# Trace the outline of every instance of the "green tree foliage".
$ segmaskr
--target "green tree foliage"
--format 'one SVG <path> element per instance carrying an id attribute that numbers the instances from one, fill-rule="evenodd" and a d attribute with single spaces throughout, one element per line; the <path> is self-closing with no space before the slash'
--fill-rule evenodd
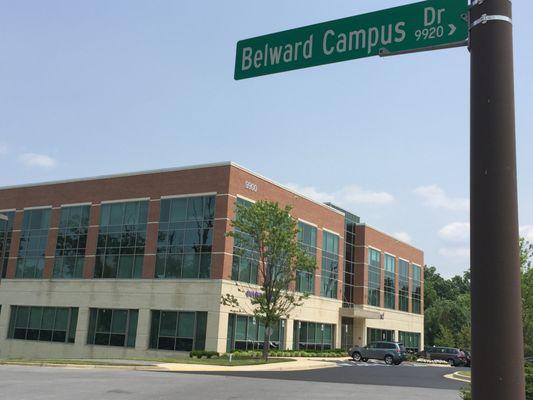
<path id="1" fill-rule="evenodd" d="M 425 270 L 425 288 L 424 292 L 425 310 L 425 343 L 428 345 L 439 345 L 454 346 L 464 348 L 470 348 L 470 276 L 469 272 L 465 272 L 462 276 L 455 276 L 451 279 L 447 279 L 441 276 L 433 266 L 427 266 Z"/>
<path id="2" fill-rule="evenodd" d="M 305 293 L 298 293 L 289 289 L 296 280 L 297 270 L 313 272 L 316 267 L 316 261 L 305 252 L 297 241 L 298 225 L 296 220 L 290 215 L 291 207 L 287 206 L 282 209 L 277 203 L 266 201 L 259 201 L 251 205 L 237 204 L 235 218 L 232 222 L 234 231 L 227 234 L 240 243 L 240 247 L 255 250 L 258 255 L 258 271 L 260 290 L 250 299 L 253 315 L 265 324 L 265 331 L 263 347 L 263 357 L 268 361 L 271 327 L 282 318 L 289 318 L 291 313 L 294 308 L 302 305 L 304 300 L 309 295 Z M 230 294 L 225 294 L 222 298 L 222 304 L 241 310 L 243 306 L 236 297 Z M 246 289 L 241 287 L 240 291 L 245 293 Z"/>
<path id="3" fill-rule="evenodd" d="M 521 280 L 522 298 L 523 326 L 524 342 L 524 351 L 526 355 L 533 355 L 533 245 L 522 238 L 520 242 Z"/>
<path id="4" fill-rule="evenodd" d="M 465 272 L 462 276 L 455 276 L 450 279 L 446 279 L 439 274 L 434 266 L 426 266 L 425 275 L 425 291 L 424 295 L 425 305 L 425 344 L 430 345 L 444 345 L 470 349 L 470 334 L 471 330 L 470 315 L 470 271 Z M 524 350 L 526 355 L 533 355 L 533 245 L 521 237 L 520 245 L 521 281 L 523 316 L 524 342 Z"/>

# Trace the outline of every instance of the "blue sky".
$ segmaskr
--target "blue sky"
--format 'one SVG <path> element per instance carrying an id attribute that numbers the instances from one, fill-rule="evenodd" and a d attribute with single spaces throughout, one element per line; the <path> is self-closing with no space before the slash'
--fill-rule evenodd
<path id="1" fill-rule="evenodd" d="M 469 56 L 466 47 L 386 58 L 369 58 L 242 81 L 233 81 L 235 46 L 239 39 L 400 5 L 407 1 L 359 0 L 351 3 L 344 0 L 195 1 L 15 1 L 0 0 L 0 186 L 229 160 L 231 160 L 320 200 L 336 202 L 362 217 L 369 224 L 403 238 L 426 252 L 426 262 L 437 266 L 446 276 L 461 272 L 468 267 Z M 525 1 L 514 2 L 515 63 L 520 222 L 522 234 L 533 240 L 533 112 L 533 26 L 527 19 L 533 12 L 533 3 Z"/>

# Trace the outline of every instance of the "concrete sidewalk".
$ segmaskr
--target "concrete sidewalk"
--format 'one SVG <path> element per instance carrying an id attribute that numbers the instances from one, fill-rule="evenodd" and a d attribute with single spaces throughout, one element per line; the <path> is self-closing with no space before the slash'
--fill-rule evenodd
<path id="1" fill-rule="evenodd" d="M 335 367 L 350 360 L 346 357 L 333 358 L 312 358 L 294 357 L 291 361 L 267 364 L 226 366 L 200 364 L 174 363 L 151 361 L 133 360 L 101 359 L 87 360 L 87 364 L 83 364 L 83 360 L 73 359 L 71 364 L 67 362 L 62 363 L 50 361 L 28 360 L 0 360 L 0 364 L 9 365 L 35 366 L 73 368 L 89 368 L 118 369 L 148 371 L 183 372 L 227 372 L 231 371 L 235 372 L 270 371 L 294 371 L 315 369 Z"/>

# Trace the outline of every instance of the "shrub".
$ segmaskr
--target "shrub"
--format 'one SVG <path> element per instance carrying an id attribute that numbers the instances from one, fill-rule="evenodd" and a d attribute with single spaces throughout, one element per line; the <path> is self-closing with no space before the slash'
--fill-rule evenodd
<path id="1" fill-rule="evenodd" d="M 206 359 L 210 359 L 213 357 L 217 357 L 217 359 L 220 355 L 218 352 L 214 351 L 208 351 L 198 350 L 194 350 L 189 353 L 189 356 L 192 358 L 196 358 L 200 359 L 204 357 L 208 358 Z"/>
<path id="2" fill-rule="evenodd" d="M 460 394 L 462 399 L 465 400 L 472 400 L 471 390 L 470 389 L 470 385 L 466 386 L 468 387 L 463 387 L 461 390 Z"/>
<path id="3" fill-rule="evenodd" d="M 525 364 L 525 376 L 526 396 L 526 400 L 533 400 L 533 364 Z M 470 385 L 469 385 L 461 390 L 461 396 L 463 400 L 472 400 Z"/>
<path id="4" fill-rule="evenodd" d="M 533 400 L 533 364 L 529 363 L 525 365 L 525 370 L 526 390 L 526 400 Z"/>

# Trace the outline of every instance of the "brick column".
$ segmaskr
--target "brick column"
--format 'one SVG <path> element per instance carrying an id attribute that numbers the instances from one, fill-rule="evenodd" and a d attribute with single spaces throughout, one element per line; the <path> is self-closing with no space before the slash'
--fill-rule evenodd
<path id="1" fill-rule="evenodd" d="M 89 224 L 86 248 L 85 254 L 85 258 L 83 276 L 84 279 L 92 279 L 94 276 L 95 259 L 99 226 L 100 220 L 100 216 L 101 204 L 92 204 L 91 207 L 89 219 Z"/>
<path id="2" fill-rule="evenodd" d="M 142 279 L 153 279 L 155 275 L 156 256 L 157 248 L 158 235 L 160 212 L 161 199 L 152 199 L 149 203 L 148 221 L 146 233 L 145 252 L 143 263 L 143 270 Z"/>
<path id="3" fill-rule="evenodd" d="M 21 232 L 23 220 L 23 210 L 16 210 L 14 220 L 12 238 L 10 248 L 8 264 L 6 275 L 6 279 L 14 279 L 16 275 L 16 267 L 20 241 L 21 236 Z"/>
<path id="4" fill-rule="evenodd" d="M 47 244 L 45 255 L 45 264 L 43 272 L 43 279 L 51 279 L 53 275 L 54 260 L 57 242 L 58 230 L 60 219 L 61 207 L 54 207 L 51 211 L 50 225 L 48 233 Z"/>

